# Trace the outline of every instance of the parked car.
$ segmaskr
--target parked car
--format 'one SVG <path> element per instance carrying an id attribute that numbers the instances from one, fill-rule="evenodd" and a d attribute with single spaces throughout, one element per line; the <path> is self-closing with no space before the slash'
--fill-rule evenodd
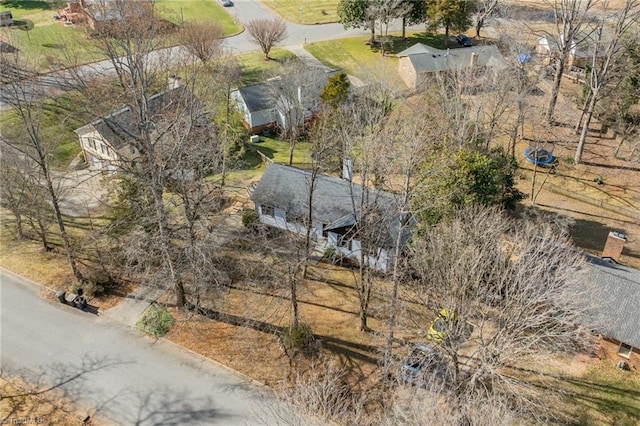
<path id="1" fill-rule="evenodd" d="M 427 340 L 432 341 L 436 343 L 440 343 L 444 340 L 449 336 L 450 328 L 452 327 L 453 323 L 457 321 L 457 316 L 451 314 L 449 310 L 445 309 L 441 309 L 436 317 L 432 323 L 428 331 L 426 336 Z"/>
<path id="2" fill-rule="evenodd" d="M 233 6 L 233 2 L 230 0 L 220 0 L 220 4 L 224 7 L 229 7 Z"/>
<path id="3" fill-rule="evenodd" d="M 433 349 L 425 345 L 420 344 L 413 347 L 409 355 L 404 361 L 400 371 L 400 377 L 403 383 L 416 384 L 420 379 L 426 370 L 430 367 L 435 364 L 435 354 Z"/>
<path id="4" fill-rule="evenodd" d="M 456 39 L 457 43 L 464 47 L 471 47 L 474 45 L 472 41 L 464 34 L 458 34 L 456 37 Z"/>

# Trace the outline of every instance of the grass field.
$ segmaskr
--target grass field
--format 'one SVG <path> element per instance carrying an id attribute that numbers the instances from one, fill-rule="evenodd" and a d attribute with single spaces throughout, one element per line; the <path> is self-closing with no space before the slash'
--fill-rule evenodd
<path id="1" fill-rule="evenodd" d="M 331 67 L 345 70 L 349 74 L 363 78 L 370 74 L 372 69 L 382 69 L 379 71 L 396 75 L 397 61 L 395 54 L 418 42 L 441 49 L 444 48 L 444 36 L 440 34 L 428 34 L 420 32 L 418 33 L 409 33 L 405 40 L 397 35 L 391 35 L 391 43 L 386 56 L 382 56 L 378 48 L 368 45 L 368 37 L 356 37 L 306 44 L 305 49 L 326 65 Z M 453 45 L 449 47 L 458 47 Z"/>
<path id="2" fill-rule="evenodd" d="M 264 55 L 260 52 L 253 52 L 240 54 L 235 56 L 241 68 L 241 80 L 240 85 L 249 85 L 259 83 L 282 72 L 283 68 L 283 63 L 288 60 L 292 60 L 297 57 L 287 50 L 275 48 L 269 53 L 272 60 L 264 61 Z"/>
<path id="3" fill-rule="evenodd" d="M 105 58 L 94 48 L 82 25 L 64 26 L 61 21 L 55 21 L 52 16 L 65 7 L 65 2 L 2 0 L 0 4 L 0 9 L 12 12 L 16 25 L 0 28 L 0 38 L 20 50 L 24 58 L 35 64 L 39 71 L 63 68 L 70 63 L 88 63 Z M 158 0 L 157 5 L 161 17 L 177 25 L 183 22 L 195 20 L 215 21 L 221 25 L 227 36 L 237 34 L 242 30 L 242 26 L 235 23 L 233 18 L 214 0 Z"/>
<path id="4" fill-rule="evenodd" d="M 54 168 L 65 168 L 75 156 L 80 152 L 80 148 L 75 130 L 90 121 L 90 117 L 78 113 L 74 108 L 74 96 L 66 94 L 44 102 L 41 125 L 41 139 L 47 143 L 51 142 L 56 147 L 53 153 L 53 160 L 52 164 Z M 24 126 L 15 112 L 10 110 L 0 114 L 0 126 L 3 130 L 3 136 L 10 140 L 20 140 L 24 132 Z"/>
<path id="5" fill-rule="evenodd" d="M 285 20 L 302 24 L 321 24 L 325 23 L 338 22 L 337 8 L 338 0 L 262 0 L 262 2 Z"/>
<path id="6" fill-rule="evenodd" d="M 224 8 L 220 6 L 216 0 L 156 0 L 156 6 L 163 18 L 179 26 L 182 22 L 197 21 L 212 21 L 218 23 L 223 29 L 227 36 L 234 35 L 242 31 L 242 26 L 236 23 L 234 17 Z"/>

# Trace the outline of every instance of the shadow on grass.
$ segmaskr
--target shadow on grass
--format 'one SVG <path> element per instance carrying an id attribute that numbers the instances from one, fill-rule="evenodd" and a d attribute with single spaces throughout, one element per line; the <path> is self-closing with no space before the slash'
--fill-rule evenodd
<path id="1" fill-rule="evenodd" d="M 396 54 L 418 43 L 420 43 L 439 49 L 451 49 L 460 48 L 453 38 L 450 37 L 448 43 L 445 43 L 446 38 L 444 34 L 436 34 L 424 32 L 410 34 L 405 38 L 395 35 L 387 37 L 387 47 L 386 52 L 389 54 Z M 379 50 L 379 46 L 375 45 L 371 47 L 373 51 L 378 52 Z"/>
<path id="2" fill-rule="evenodd" d="M 1 2 L 0 6 L 4 8 L 20 9 L 31 10 L 35 9 L 48 10 L 53 10 L 65 3 L 61 1 L 41 1 L 19 0 L 5 0 Z"/>
<path id="3" fill-rule="evenodd" d="M 321 341 L 323 347 L 337 354 L 341 354 L 351 359 L 358 359 L 371 364 L 377 365 L 379 360 L 373 356 L 378 353 L 377 347 L 371 345 L 367 345 L 351 342 L 334 337 L 314 334 L 315 338 Z M 226 323 L 235 326 L 249 328 L 265 333 L 276 335 L 282 335 L 287 328 L 266 322 L 225 313 L 211 309 L 202 307 L 197 307 L 196 313 L 209 319 Z"/>
<path id="4" fill-rule="evenodd" d="M 633 380 L 628 381 L 628 386 L 624 386 L 625 382 L 611 377 L 610 373 L 606 371 L 601 372 L 607 377 L 599 380 L 581 377 L 574 377 L 561 374 L 554 374 L 531 370 L 526 368 L 510 367 L 516 370 L 538 377 L 544 377 L 553 381 L 548 384 L 530 381 L 529 383 L 550 393 L 559 393 L 572 402 L 573 410 L 568 407 L 562 410 L 571 420 L 569 424 L 577 425 L 594 424 L 601 424 L 602 419 L 594 419 L 588 414 L 589 409 L 594 410 L 607 416 L 611 424 L 637 424 L 640 419 L 640 390 L 634 384 Z M 602 364 L 597 367 L 603 370 L 609 367 Z"/>

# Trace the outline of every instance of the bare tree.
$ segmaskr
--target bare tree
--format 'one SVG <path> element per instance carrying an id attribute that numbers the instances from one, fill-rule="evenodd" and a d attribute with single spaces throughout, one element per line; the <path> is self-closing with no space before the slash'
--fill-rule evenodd
<path id="1" fill-rule="evenodd" d="M 610 13 L 607 2 L 603 3 L 602 13 L 595 31 L 592 64 L 588 77 L 589 85 L 589 94 L 585 103 L 586 107 L 580 117 L 577 127 L 581 126 L 581 132 L 574 158 L 577 165 L 581 162 L 588 131 L 597 103 L 600 99 L 603 88 L 610 83 L 615 74 L 613 70 L 627 50 L 627 43 L 635 44 L 638 40 L 637 35 L 626 40 L 624 38 L 634 31 L 637 23 L 640 18 L 640 2 L 636 0 L 627 0 L 621 10 Z M 608 36 L 604 33 L 613 24 L 613 30 Z"/>
<path id="2" fill-rule="evenodd" d="M 202 63 L 206 63 L 221 56 L 223 50 L 224 38 L 224 31 L 216 22 L 207 22 L 195 21 L 185 23 L 180 29 L 178 35 L 178 39 L 183 46 L 193 55 L 199 59 Z"/>
<path id="3" fill-rule="evenodd" d="M 95 88 L 96 82 L 84 82 L 85 108 L 102 121 L 116 140 L 130 149 L 119 150 L 119 172 L 131 186 L 124 193 L 128 205 L 130 230 L 120 241 L 124 256 L 133 273 L 148 283 L 173 289 L 177 307 L 196 307 L 204 285 L 215 286 L 221 279 L 213 262 L 213 247 L 206 212 L 212 210 L 221 191 L 214 185 L 201 182 L 205 175 L 219 171 L 221 154 L 217 128 L 209 122 L 207 106 L 195 97 L 196 83 L 211 70 L 205 64 L 183 64 L 157 50 L 161 41 L 158 36 L 163 28 L 158 19 L 148 17 L 146 8 L 141 9 L 132 2 L 115 1 L 109 4 L 129 19 L 120 20 L 97 34 L 96 45 L 111 61 L 117 76 L 116 83 L 106 82 L 112 93 L 107 106 L 100 95 L 104 92 Z M 115 105 L 120 108 L 121 114 L 109 114 Z M 174 79 L 175 73 L 181 73 L 183 79 Z M 174 190 L 177 196 L 168 196 L 170 190 Z M 167 88 L 159 93 L 158 86 Z M 189 300 L 190 290 L 195 299 Z"/>
<path id="4" fill-rule="evenodd" d="M 283 67 L 287 73 L 270 79 L 268 95 L 275 103 L 282 119 L 282 132 L 284 137 L 289 140 L 289 166 L 293 161 L 293 154 L 298 140 L 304 129 L 305 122 L 319 107 L 319 96 L 327 81 L 328 76 L 326 70 L 322 68 L 310 67 L 297 60 L 290 60 L 285 62 Z"/>
<path id="5" fill-rule="evenodd" d="M 587 350 L 593 343 L 594 309 L 600 296 L 592 294 L 593 288 L 584 284 L 591 278 L 583 255 L 573 247 L 566 235 L 559 234 L 543 222 L 517 222 L 495 209 L 474 208 L 460 211 L 452 221 L 440 224 L 418 241 L 414 240 L 413 253 L 414 266 L 422 277 L 419 298 L 427 309 L 435 314 L 446 310 L 445 326 L 434 348 L 443 361 L 438 367 L 442 377 L 451 393 L 443 395 L 455 407 L 463 406 L 468 401 L 504 401 L 519 412 L 542 417 L 549 414 L 547 405 L 542 402 L 542 395 L 550 390 L 528 380 L 548 359 L 559 354 Z"/>
<path id="6" fill-rule="evenodd" d="M 500 0 L 477 0 L 475 3 L 475 10 L 473 14 L 474 24 L 475 29 L 476 37 L 480 38 L 480 33 L 482 28 L 486 25 L 488 21 L 498 13 L 499 6 L 502 6 Z"/>
<path id="7" fill-rule="evenodd" d="M 78 283 L 84 283 L 84 277 L 77 265 L 76 257 L 60 207 L 60 198 L 52 174 L 52 161 L 56 147 L 60 140 L 52 135 L 45 135 L 46 95 L 44 87 L 30 84 L 16 79 L 4 85 L 4 91 L 7 101 L 18 118 L 16 125 L 12 130 L 16 133 L 9 139 L 2 139 L 1 143 L 7 148 L 37 167 L 41 185 L 45 188 L 46 200 L 52 207 L 56 223 L 65 249 L 67 260 L 74 277 Z M 25 65 L 16 54 L 7 56 L 3 54 L 3 62 L 13 62 L 16 68 L 25 69 Z M 41 236 L 45 235 L 42 222 L 38 222 L 37 228 L 41 230 Z M 48 247 L 46 240 L 43 244 Z M 44 217 L 40 215 L 36 217 Z"/>
<path id="8" fill-rule="evenodd" d="M 273 19 L 257 19 L 249 21 L 246 25 L 246 29 L 249 34 L 249 41 L 259 46 L 265 55 L 265 60 L 269 60 L 269 53 L 274 46 L 283 41 L 288 37 L 286 23 L 280 19 L 275 18 Z"/>
<path id="9" fill-rule="evenodd" d="M 554 10 L 555 22 L 555 34 L 546 34 L 549 37 L 551 54 L 554 55 L 555 48 L 557 45 L 557 56 L 554 63 L 555 67 L 555 73 L 546 114 L 546 118 L 549 123 L 553 123 L 553 116 L 555 109 L 563 75 L 570 51 L 574 46 L 583 40 L 580 40 L 583 28 L 588 20 L 588 15 L 594 5 L 594 1 L 590 0 L 583 1 L 579 0 L 554 0 L 549 3 Z"/>

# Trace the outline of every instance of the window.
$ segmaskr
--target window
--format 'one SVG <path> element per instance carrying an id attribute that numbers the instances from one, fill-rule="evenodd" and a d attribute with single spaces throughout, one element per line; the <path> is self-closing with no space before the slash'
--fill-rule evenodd
<path id="1" fill-rule="evenodd" d="M 618 355 L 622 356 L 626 358 L 629 358 L 631 354 L 632 350 L 632 346 L 628 345 L 624 343 L 620 343 L 620 345 L 618 351 Z"/>
<path id="2" fill-rule="evenodd" d="M 264 216 L 269 216 L 273 217 L 274 215 L 274 209 L 272 206 L 262 205 L 261 206 L 261 214 Z"/>
<path id="3" fill-rule="evenodd" d="M 87 141 L 87 146 L 90 148 L 95 150 L 96 149 L 96 145 L 95 140 L 94 138 L 88 138 Z"/>
<path id="4" fill-rule="evenodd" d="M 344 235 L 338 235 L 337 244 L 340 247 L 347 248 L 345 249 L 351 250 L 351 242 L 352 242 L 351 238 L 347 235 L 342 234 Z"/>
<path id="5" fill-rule="evenodd" d="M 305 224 L 305 219 L 302 215 L 298 215 L 291 213 L 287 213 L 287 222 L 292 223 L 303 225 Z"/>
<path id="6" fill-rule="evenodd" d="M 101 152 L 104 154 L 108 154 L 108 150 L 106 146 L 104 144 L 100 144 Z"/>

